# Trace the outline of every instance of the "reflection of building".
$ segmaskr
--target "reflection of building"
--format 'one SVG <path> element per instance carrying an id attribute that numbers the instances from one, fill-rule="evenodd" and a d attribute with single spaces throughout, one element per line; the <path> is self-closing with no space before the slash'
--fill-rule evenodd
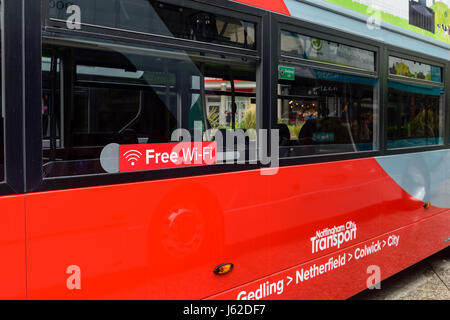
<path id="1" fill-rule="evenodd" d="M 206 99 L 208 118 L 213 113 L 218 113 L 218 118 L 219 126 L 230 126 L 232 108 L 231 85 L 229 81 L 218 79 L 210 79 L 206 79 L 205 89 L 208 91 L 213 91 L 217 92 L 220 91 L 227 92 L 226 94 L 222 95 L 207 94 Z M 236 91 L 235 95 L 235 99 L 237 107 L 236 118 L 236 122 L 239 124 L 243 119 L 248 108 L 256 104 L 256 98 L 246 95 L 256 93 L 256 82 L 244 81 L 235 80 L 235 87 Z"/>
<path id="2" fill-rule="evenodd" d="M 409 5 L 409 22 L 410 24 L 431 32 L 435 34 L 435 14 L 433 10 L 427 7 L 427 0 L 410 0 Z"/>

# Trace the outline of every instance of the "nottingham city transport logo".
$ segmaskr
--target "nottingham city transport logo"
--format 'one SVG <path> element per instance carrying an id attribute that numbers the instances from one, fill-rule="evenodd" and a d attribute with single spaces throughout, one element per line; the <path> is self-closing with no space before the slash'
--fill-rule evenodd
<path id="1" fill-rule="evenodd" d="M 310 238 L 312 249 L 312 254 L 322 251 L 335 247 L 338 249 L 344 244 L 348 242 L 356 239 L 357 233 L 357 228 L 356 223 L 350 221 L 345 224 L 339 226 L 335 226 L 331 228 L 326 228 L 322 230 L 316 231 L 316 235 Z"/>

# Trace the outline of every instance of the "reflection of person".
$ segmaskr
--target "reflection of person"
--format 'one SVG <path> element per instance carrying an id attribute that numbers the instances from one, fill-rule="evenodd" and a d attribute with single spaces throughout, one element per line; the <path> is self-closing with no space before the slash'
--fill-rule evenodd
<path id="1" fill-rule="evenodd" d="M 226 122 L 227 126 L 230 126 L 231 122 L 231 113 L 225 111 L 226 115 Z"/>
<path id="2" fill-rule="evenodd" d="M 361 118 L 361 126 L 360 137 L 358 137 L 362 140 L 370 140 L 371 136 L 371 132 L 369 128 L 369 117 L 365 115 L 364 114 Z"/>

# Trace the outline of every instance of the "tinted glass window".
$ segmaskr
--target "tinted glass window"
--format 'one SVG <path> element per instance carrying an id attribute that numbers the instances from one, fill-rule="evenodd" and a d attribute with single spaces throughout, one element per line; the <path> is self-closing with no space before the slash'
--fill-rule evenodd
<path id="1" fill-rule="evenodd" d="M 375 71 L 375 54 L 374 52 L 334 42 L 316 38 L 286 31 L 282 31 L 281 38 L 281 49 L 283 54 L 309 60 L 356 68 L 369 71 Z"/>
<path id="2" fill-rule="evenodd" d="M 441 88 L 407 84 L 390 81 L 389 86 L 388 111 L 388 138 L 387 145 L 389 149 L 443 144 L 444 140 L 444 111 L 444 107 L 443 89 Z"/>
<path id="3" fill-rule="evenodd" d="M 399 76 L 415 79 L 437 82 L 442 82 L 442 68 L 440 67 L 418 62 L 401 58 L 390 56 L 389 59 L 389 74 Z"/>
<path id="4" fill-rule="evenodd" d="M 235 18 L 168 4 L 153 0 L 73 0 L 69 1 L 43 0 L 48 1 L 49 13 L 49 18 L 65 21 L 72 15 L 67 13 L 67 6 L 76 5 L 80 7 L 80 20 L 82 25 L 93 25 L 139 32 L 151 33 L 160 35 L 220 44 L 250 49 L 256 49 L 256 43 L 255 24 Z"/>
<path id="5" fill-rule="evenodd" d="M 67 39 L 45 36 L 43 43 L 42 73 L 43 81 L 43 99 L 44 173 L 45 177 L 54 177 L 105 173 L 99 159 L 102 149 L 111 142 L 119 145 L 178 142 L 172 140 L 174 131 L 180 128 L 200 132 L 200 138 L 205 141 L 213 140 L 219 130 L 224 132 L 240 128 L 247 129 L 256 128 L 256 62 L 246 59 L 201 54 L 194 51 L 171 50 L 158 47 L 141 47 L 130 42 L 111 43 L 88 39 Z M 248 142 L 248 148 L 256 146 L 256 137 Z"/>
<path id="6" fill-rule="evenodd" d="M 368 151 L 377 149 L 377 116 L 378 104 L 377 100 L 378 92 L 378 80 L 370 78 L 323 71 L 306 67 L 292 67 L 296 75 L 290 79 L 280 79 L 278 87 L 279 92 L 278 103 L 278 127 L 280 131 L 280 157 L 294 157 L 310 155 Z"/>

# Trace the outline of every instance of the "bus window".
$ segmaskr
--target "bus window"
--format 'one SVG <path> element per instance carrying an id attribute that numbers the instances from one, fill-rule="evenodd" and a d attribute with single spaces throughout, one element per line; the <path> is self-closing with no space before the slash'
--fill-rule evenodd
<path id="1" fill-rule="evenodd" d="M 387 132 L 388 136 L 387 145 L 387 149 L 392 149 L 424 146 L 433 145 L 442 145 L 444 142 L 444 92 L 443 88 L 429 86 L 408 84 L 399 82 L 389 81 L 388 85 L 389 89 L 388 94 L 388 125 Z"/>
<path id="2" fill-rule="evenodd" d="M 224 16 L 181 6 L 165 3 L 155 0 L 71 0 L 70 2 L 54 1 L 49 1 L 48 8 L 48 17 L 55 21 L 65 21 L 68 17 L 66 10 L 68 5 L 76 5 L 80 7 L 81 17 L 81 23 L 87 25 L 112 28 L 133 32 L 157 34 L 159 35 L 206 42 L 254 50 L 256 49 L 255 32 L 256 24 L 231 17 Z"/>
<path id="3" fill-rule="evenodd" d="M 294 73 L 289 79 L 283 76 L 279 76 L 278 87 L 278 127 L 280 135 L 280 157 L 297 157 L 321 154 L 330 154 L 369 151 L 377 149 L 377 138 L 378 80 L 373 78 L 344 74 L 316 69 L 309 67 L 292 66 L 288 67 L 281 67 Z"/>
<path id="4" fill-rule="evenodd" d="M 277 121 L 280 137 L 280 158 L 286 158 L 328 154 L 351 153 L 377 150 L 378 124 L 378 80 L 376 76 L 376 52 L 314 37 L 282 30 L 280 40 L 281 60 L 279 64 Z M 342 73 L 341 69 L 347 69 Z"/>
<path id="5" fill-rule="evenodd" d="M 244 65 L 237 68 L 231 69 L 225 74 L 225 78 L 216 78 L 208 77 L 204 78 L 206 98 L 205 100 L 207 113 L 208 125 L 213 131 L 218 130 L 227 130 L 240 129 L 247 130 L 252 129 L 256 130 L 256 83 L 254 78 L 247 80 L 234 80 L 234 76 L 239 76 L 236 72 L 252 73 L 255 70 L 249 69 Z M 199 77 L 193 77 L 191 84 L 191 95 L 193 103 L 193 108 L 197 107 L 194 102 L 197 101 L 201 102 L 200 95 L 200 81 Z M 190 117 L 190 125 L 192 128 L 193 122 L 197 117 Z M 240 79 L 245 79 L 241 76 Z"/>
<path id="6" fill-rule="evenodd" d="M 427 64 L 406 59 L 400 58 L 393 56 L 389 56 L 389 75 L 419 80 L 435 82 L 436 83 L 442 83 L 443 75 L 443 69 L 440 67 Z"/>
<path id="7" fill-rule="evenodd" d="M 306 60 L 321 62 L 337 65 L 349 67 L 362 70 L 374 72 L 376 59 L 375 52 L 321 39 L 290 32 L 286 31 L 281 31 L 281 51 L 283 55 L 290 56 Z"/>
<path id="8" fill-rule="evenodd" d="M 105 173 L 99 159 L 102 149 L 110 143 L 125 144 L 140 144 L 177 142 L 172 140 L 174 131 L 179 128 L 185 129 L 192 133 L 196 130 L 203 132 L 202 140 L 214 140 L 216 132 L 241 128 L 245 129 L 256 128 L 256 105 L 252 104 L 256 96 L 256 62 L 250 59 L 232 58 L 225 55 L 216 56 L 192 51 L 175 50 L 159 47 L 141 46 L 126 42 L 100 42 L 88 38 L 76 39 L 44 37 L 42 66 L 43 88 L 43 149 L 44 177 L 62 177 Z M 256 137 L 248 143 L 256 147 Z"/>
<path id="9" fill-rule="evenodd" d="M 444 101 L 443 68 L 437 66 L 393 56 L 389 56 L 388 106 L 387 149 L 394 149 L 426 146 L 433 145 L 442 145 L 444 142 Z"/>

